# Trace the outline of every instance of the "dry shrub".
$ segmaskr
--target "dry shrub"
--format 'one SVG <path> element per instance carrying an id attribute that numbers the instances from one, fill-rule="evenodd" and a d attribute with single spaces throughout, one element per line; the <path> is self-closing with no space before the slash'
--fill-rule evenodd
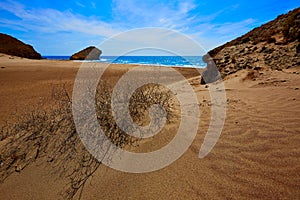
<path id="1" fill-rule="evenodd" d="M 56 104 L 47 111 L 43 111 L 38 108 L 32 111 L 27 115 L 20 117 L 15 124 L 4 123 L 0 129 L 0 161 L 1 165 L 0 170 L 0 181 L 2 182 L 15 171 L 19 172 L 32 163 L 40 159 L 42 164 L 46 164 L 54 167 L 50 173 L 58 174 L 68 182 L 62 193 L 63 199 L 72 199 L 76 194 L 80 198 L 86 182 L 100 166 L 101 162 L 94 158 L 85 148 L 77 134 L 72 114 L 72 104 L 70 95 L 65 86 L 53 89 L 53 98 Z M 132 144 L 139 139 L 128 135 L 117 126 L 113 118 L 111 110 L 111 88 L 106 82 L 100 82 L 96 94 L 96 108 L 98 120 L 101 127 L 111 141 L 117 146 L 121 147 Z M 131 99 L 130 112 L 133 119 L 138 122 L 143 120 L 145 115 L 144 112 L 154 103 L 162 105 L 166 110 L 168 114 L 168 121 L 170 122 L 174 116 L 171 109 L 175 102 L 174 95 L 160 86 L 154 85 L 149 85 L 138 89 Z"/>
<path id="2" fill-rule="evenodd" d="M 149 84 L 142 87 L 138 88 L 132 96 L 130 100 L 130 105 L 129 107 L 131 116 L 135 122 L 141 125 L 145 125 L 149 123 L 150 122 L 149 113 L 149 108 L 154 104 L 162 106 L 162 108 L 166 111 L 167 115 L 167 122 L 169 123 L 173 122 L 177 118 L 174 111 L 178 109 L 179 104 L 176 97 L 175 96 L 169 89 L 163 86 L 155 84 Z"/>
<path id="3" fill-rule="evenodd" d="M 77 192 L 81 188 L 83 188 L 85 182 L 99 166 L 100 162 L 93 158 L 85 149 L 80 140 L 76 131 L 72 116 L 71 103 L 70 96 L 64 87 L 60 88 L 54 88 L 53 93 L 53 99 L 55 99 L 55 105 L 51 107 L 48 111 L 43 111 L 37 108 L 26 115 L 19 118 L 16 124 L 6 124 L 1 127 L 1 141 L 2 145 L 0 152 L 1 156 L 0 161 L 2 165 L 0 172 L 0 180 L 3 181 L 15 171 L 19 172 L 31 163 L 39 159 L 43 159 L 53 166 L 53 171 L 49 173 L 59 174 L 61 178 L 67 179 L 69 183 L 66 187 L 63 193 L 63 198 L 71 199 Z"/>

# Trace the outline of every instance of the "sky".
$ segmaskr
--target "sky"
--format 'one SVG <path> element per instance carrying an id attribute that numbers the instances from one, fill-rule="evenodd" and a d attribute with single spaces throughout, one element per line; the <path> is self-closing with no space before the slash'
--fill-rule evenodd
<path id="1" fill-rule="evenodd" d="M 70 0 L 66 1 L 58 0 L 45 1 L 41 0 L 22 0 L 18 1 L 10 0 L 1 0 L 0 5 L 0 32 L 8 34 L 21 40 L 22 41 L 31 45 L 39 52 L 43 55 L 70 55 L 88 46 L 97 46 L 108 39 L 122 33 L 135 29 L 139 29 L 153 27 L 175 31 L 192 39 L 207 51 L 239 36 L 273 19 L 280 15 L 300 6 L 300 0 L 265 0 L 261 1 L 237 0 L 226 1 L 222 0 L 202 0 L 198 1 L 190 0 L 181 1 L 173 0 L 104 0 L 100 1 L 92 0 Z M 151 31 L 144 31 L 143 34 L 137 34 L 126 41 L 128 45 L 144 40 L 162 43 L 166 40 L 160 37 L 151 37 Z M 174 48 L 180 48 L 182 44 L 175 37 L 167 43 Z M 111 48 L 108 54 L 103 48 L 103 55 L 107 55 L 116 53 Z M 192 54 L 197 54 L 196 49 Z"/>

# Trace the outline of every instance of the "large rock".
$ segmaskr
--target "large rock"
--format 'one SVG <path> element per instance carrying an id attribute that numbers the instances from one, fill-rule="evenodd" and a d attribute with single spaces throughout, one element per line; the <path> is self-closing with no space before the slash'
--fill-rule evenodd
<path id="1" fill-rule="evenodd" d="M 34 50 L 34 48 L 30 45 L 26 44 L 19 40 L 13 37 L 6 34 L 0 33 L 0 53 L 22 57 L 26 58 L 35 59 L 40 59 L 42 58 L 40 54 Z"/>
<path id="2" fill-rule="evenodd" d="M 203 61 L 207 63 L 207 65 L 206 70 L 202 73 L 201 80 L 201 84 L 206 84 L 214 82 L 222 78 L 215 63 L 211 57 L 207 54 L 202 57 Z"/>
<path id="3" fill-rule="evenodd" d="M 89 46 L 91 47 L 88 47 L 74 54 L 70 57 L 70 60 L 99 60 L 99 58 L 102 53 L 102 51 L 97 48 L 93 46 Z"/>
<path id="4" fill-rule="evenodd" d="M 280 70 L 292 67 L 299 66 L 300 62 L 299 50 L 300 30 L 300 7 L 288 13 L 279 16 L 275 19 L 259 27 L 254 29 L 246 34 L 231 41 L 210 51 L 202 59 L 207 63 L 213 61 L 217 68 L 223 78 L 242 69 L 251 69 L 255 70 L 260 69 L 273 69 Z M 201 83 L 210 82 L 219 78 L 219 77 L 211 77 L 215 75 L 218 76 L 220 75 L 214 71 L 216 70 L 207 69 L 202 76 L 206 76 L 207 82 L 204 78 Z M 211 64 L 207 64 L 213 69 Z"/>

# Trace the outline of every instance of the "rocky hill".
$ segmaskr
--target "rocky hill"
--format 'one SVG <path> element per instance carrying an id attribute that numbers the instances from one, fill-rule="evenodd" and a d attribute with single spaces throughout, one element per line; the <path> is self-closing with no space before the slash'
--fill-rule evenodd
<path id="1" fill-rule="evenodd" d="M 93 46 L 89 46 L 91 47 L 88 47 L 74 54 L 70 57 L 70 60 L 99 60 L 99 57 L 102 53 L 102 51 L 97 48 Z"/>
<path id="2" fill-rule="evenodd" d="M 202 76 L 207 80 L 202 80 L 202 83 L 213 82 L 220 77 L 217 77 L 216 68 L 211 66 L 215 64 L 220 73 L 223 78 L 242 69 L 251 69 L 255 70 L 268 69 L 273 69 L 280 70 L 296 66 L 300 66 L 300 8 L 297 8 L 286 14 L 278 16 L 277 18 L 255 29 L 240 37 L 214 49 L 208 52 L 208 55 L 203 56 L 203 60 L 208 63 L 208 68 Z M 213 59 L 214 63 L 212 62 L 211 58 Z"/>
<path id="3" fill-rule="evenodd" d="M 13 37 L 6 34 L 0 33 L 0 53 L 22 57 L 26 58 L 35 59 L 40 59 L 42 58 L 40 54 L 34 50 L 34 48 L 30 45 L 26 44 L 19 40 Z"/>

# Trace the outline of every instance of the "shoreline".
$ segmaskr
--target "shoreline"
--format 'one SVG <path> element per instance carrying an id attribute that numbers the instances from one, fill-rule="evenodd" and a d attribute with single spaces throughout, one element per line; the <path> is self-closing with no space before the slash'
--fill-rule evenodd
<path id="1" fill-rule="evenodd" d="M 71 92 L 78 69 L 85 63 L 78 62 L 74 62 L 71 60 L 35 60 L 17 57 L 4 54 L 1 54 L 0 59 L 0 85 L 0 97 L 2 100 L 2 105 L 0 108 L 0 112 L 4 113 L 0 116 L 0 121 L 4 121 L 7 115 L 12 115 L 16 110 L 24 112 L 26 111 L 26 105 L 38 104 L 42 101 L 51 102 L 51 91 L 53 86 L 61 84 L 65 81 L 68 85 L 68 90 Z M 133 68 L 138 66 L 158 68 L 165 68 L 162 66 L 151 66 L 128 64 L 115 64 L 95 63 L 100 67 L 107 67 L 103 78 L 111 83 L 117 81 L 120 76 Z M 201 69 L 177 67 L 171 67 L 177 70 L 186 77 L 189 78 L 200 75 Z M 19 102 L 19 98 L 23 98 L 23 100 Z"/>
<path id="2" fill-rule="evenodd" d="M 78 62 L 89 62 L 96 63 L 117 64 L 125 64 L 134 65 L 153 66 L 174 67 L 178 67 L 199 68 L 205 68 L 207 64 L 202 61 L 202 56 L 104 56 L 97 60 L 73 60 L 71 61 Z M 181 58 L 184 60 L 180 60 L 180 62 L 172 64 L 165 64 L 162 62 L 166 62 L 163 60 L 161 60 L 162 63 L 151 63 L 148 61 L 149 63 L 145 63 L 145 61 L 136 61 L 130 60 L 134 58 L 174 58 Z M 69 56 L 48 56 L 53 58 L 48 59 L 47 56 L 42 57 L 47 60 L 59 60 L 63 61 L 64 60 L 68 60 Z M 189 61 L 188 58 L 199 58 L 201 63 L 200 65 L 198 62 L 194 64 L 193 65 L 193 61 Z M 119 58 L 120 58 L 122 57 L 126 60 L 126 58 L 131 58 L 127 61 L 114 62 Z M 112 58 L 116 58 L 111 60 L 111 63 L 106 61 Z M 190 64 L 184 64 L 181 62 L 185 61 L 189 63 Z M 63 57 L 67 59 L 59 59 L 59 57 Z"/>

